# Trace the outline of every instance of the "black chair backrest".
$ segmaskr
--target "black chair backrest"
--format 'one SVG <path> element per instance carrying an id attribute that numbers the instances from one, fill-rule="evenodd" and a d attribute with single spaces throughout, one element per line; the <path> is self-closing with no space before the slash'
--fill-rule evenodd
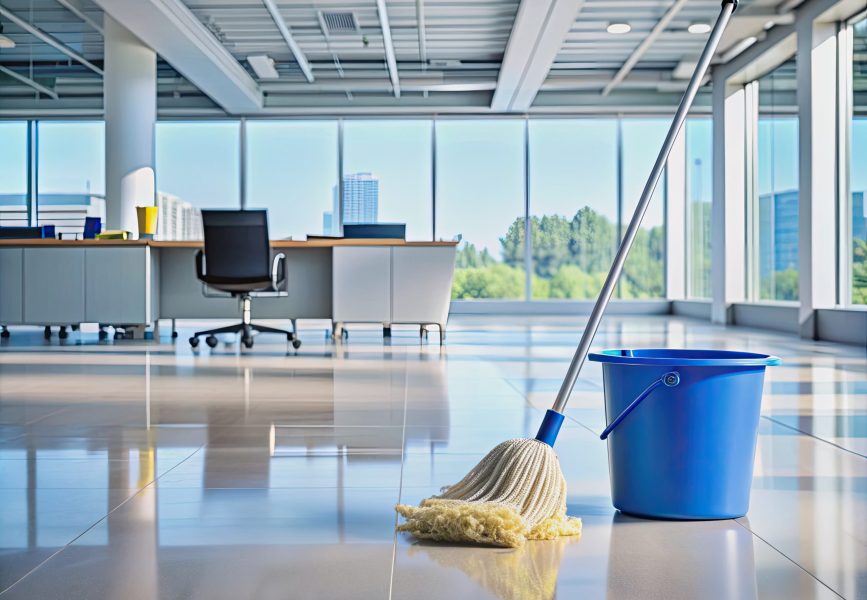
<path id="1" fill-rule="evenodd" d="M 267 212 L 263 210 L 202 210 L 205 252 L 205 271 L 208 278 L 217 278 L 228 281 L 236 278 L 240 282 L 254 280 L 269 280 L 271 276 L 271 253 L 267 221 Z"/>

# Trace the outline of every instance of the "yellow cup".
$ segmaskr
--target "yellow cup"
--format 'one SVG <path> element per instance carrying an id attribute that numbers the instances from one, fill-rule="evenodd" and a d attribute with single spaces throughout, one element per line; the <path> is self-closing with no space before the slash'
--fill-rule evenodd
<path id="1" fill-rule="evenodd" d="M 158 217 L 158 207 L 154 206 L 140 206 L 136 208 L 138 224 L 139 239 L 153 239 L 157 229 Z"/>

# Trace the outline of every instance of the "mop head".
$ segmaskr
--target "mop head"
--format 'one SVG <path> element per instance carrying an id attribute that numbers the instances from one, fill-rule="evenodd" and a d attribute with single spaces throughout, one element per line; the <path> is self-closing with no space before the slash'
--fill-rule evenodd
<path id="1" fill-rule="evenodd" d="M 407 520 L 396 528 L 418 538 L 519 548 L 528 540 L 544 540 L 581 534 L 581 519 L 566 516 L 566 485 L 556 454 L 550 445 L 535 439 L 514 439 L 499 444 L 459 482 L 442 490 L 442 494 L 425 500 L 419 506 L 397 505 L 396 511 Z"/>

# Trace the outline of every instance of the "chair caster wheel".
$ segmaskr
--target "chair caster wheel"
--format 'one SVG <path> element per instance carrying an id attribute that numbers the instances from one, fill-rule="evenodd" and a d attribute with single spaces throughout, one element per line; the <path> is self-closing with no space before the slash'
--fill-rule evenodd
<path id="1" fill-rule="evenodd" d="M 5 329 L 0 330 L 0 338 L 6 339 L 10 337 L 10 333 L 8 329 L 4 328 Z"/>
<path id="2" fill-rule="evenodd" d="M 104 330 L 100 329 L 98 333 L 98 339 L 101 340 L 107 340 L 108 336 L 108 332 Z"/>
<path id="3" fill-rule="evenodd" d="M 51 327 L 47 325 L 44 329 L 44 333 L 43 334 L 45 339 L 47 340 L 51 338 L 52 334 Z"/>
<path id="4" fill-rule="evenodd" d="M 190 337 L 188 341 L 189 341 L 190 346 L 193 348 L 197 348 L 199 344 L 199 339 L 196 337 Z"/>
<path id="5" fill-rule="evenodd" d="M 67 327 L 61 327 L 58 334 L 59 339 L 67 339 L 69 334 L 66 328 Z"/>
<path id="6" fill-rule="evenodd" d="M 242 338 L 242 343 L 245 347 L 249 349 L 253 347 L 253 338 L 251 337 L 244 337 L 246 338 Z"/>
<path id="7" fill-rule="evenodd" d="M 172 339 L 176 339 L 178 337 L 178 333 L 177 331 L 173 331 L 171 334 Z"/>
<path id="8" fill-rule="evenodd" d="M 206 337 L 206 344 L 211 348 L 215 348 L 218 344 L 218 340 L 214 335 L 210 335 Z"/>
<path id="9" fill-rule="evenodd" d="M 293 348 L 297 349 L 300 348 L 301 345 L 301 341 L 297 339 L 296 339 L 292 341 L 292 344 Z"/>

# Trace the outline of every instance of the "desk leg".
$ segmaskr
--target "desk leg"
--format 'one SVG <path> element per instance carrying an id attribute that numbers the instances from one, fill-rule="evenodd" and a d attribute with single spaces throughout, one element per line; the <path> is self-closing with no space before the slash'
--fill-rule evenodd
<path id="1" fill-rule="evenodd" d="M 390 338 L 392 335 L 392 331 L 391 324 L 389 323 L 384 323 L 383 326 L 383 336 L 386 338 Z"/>

